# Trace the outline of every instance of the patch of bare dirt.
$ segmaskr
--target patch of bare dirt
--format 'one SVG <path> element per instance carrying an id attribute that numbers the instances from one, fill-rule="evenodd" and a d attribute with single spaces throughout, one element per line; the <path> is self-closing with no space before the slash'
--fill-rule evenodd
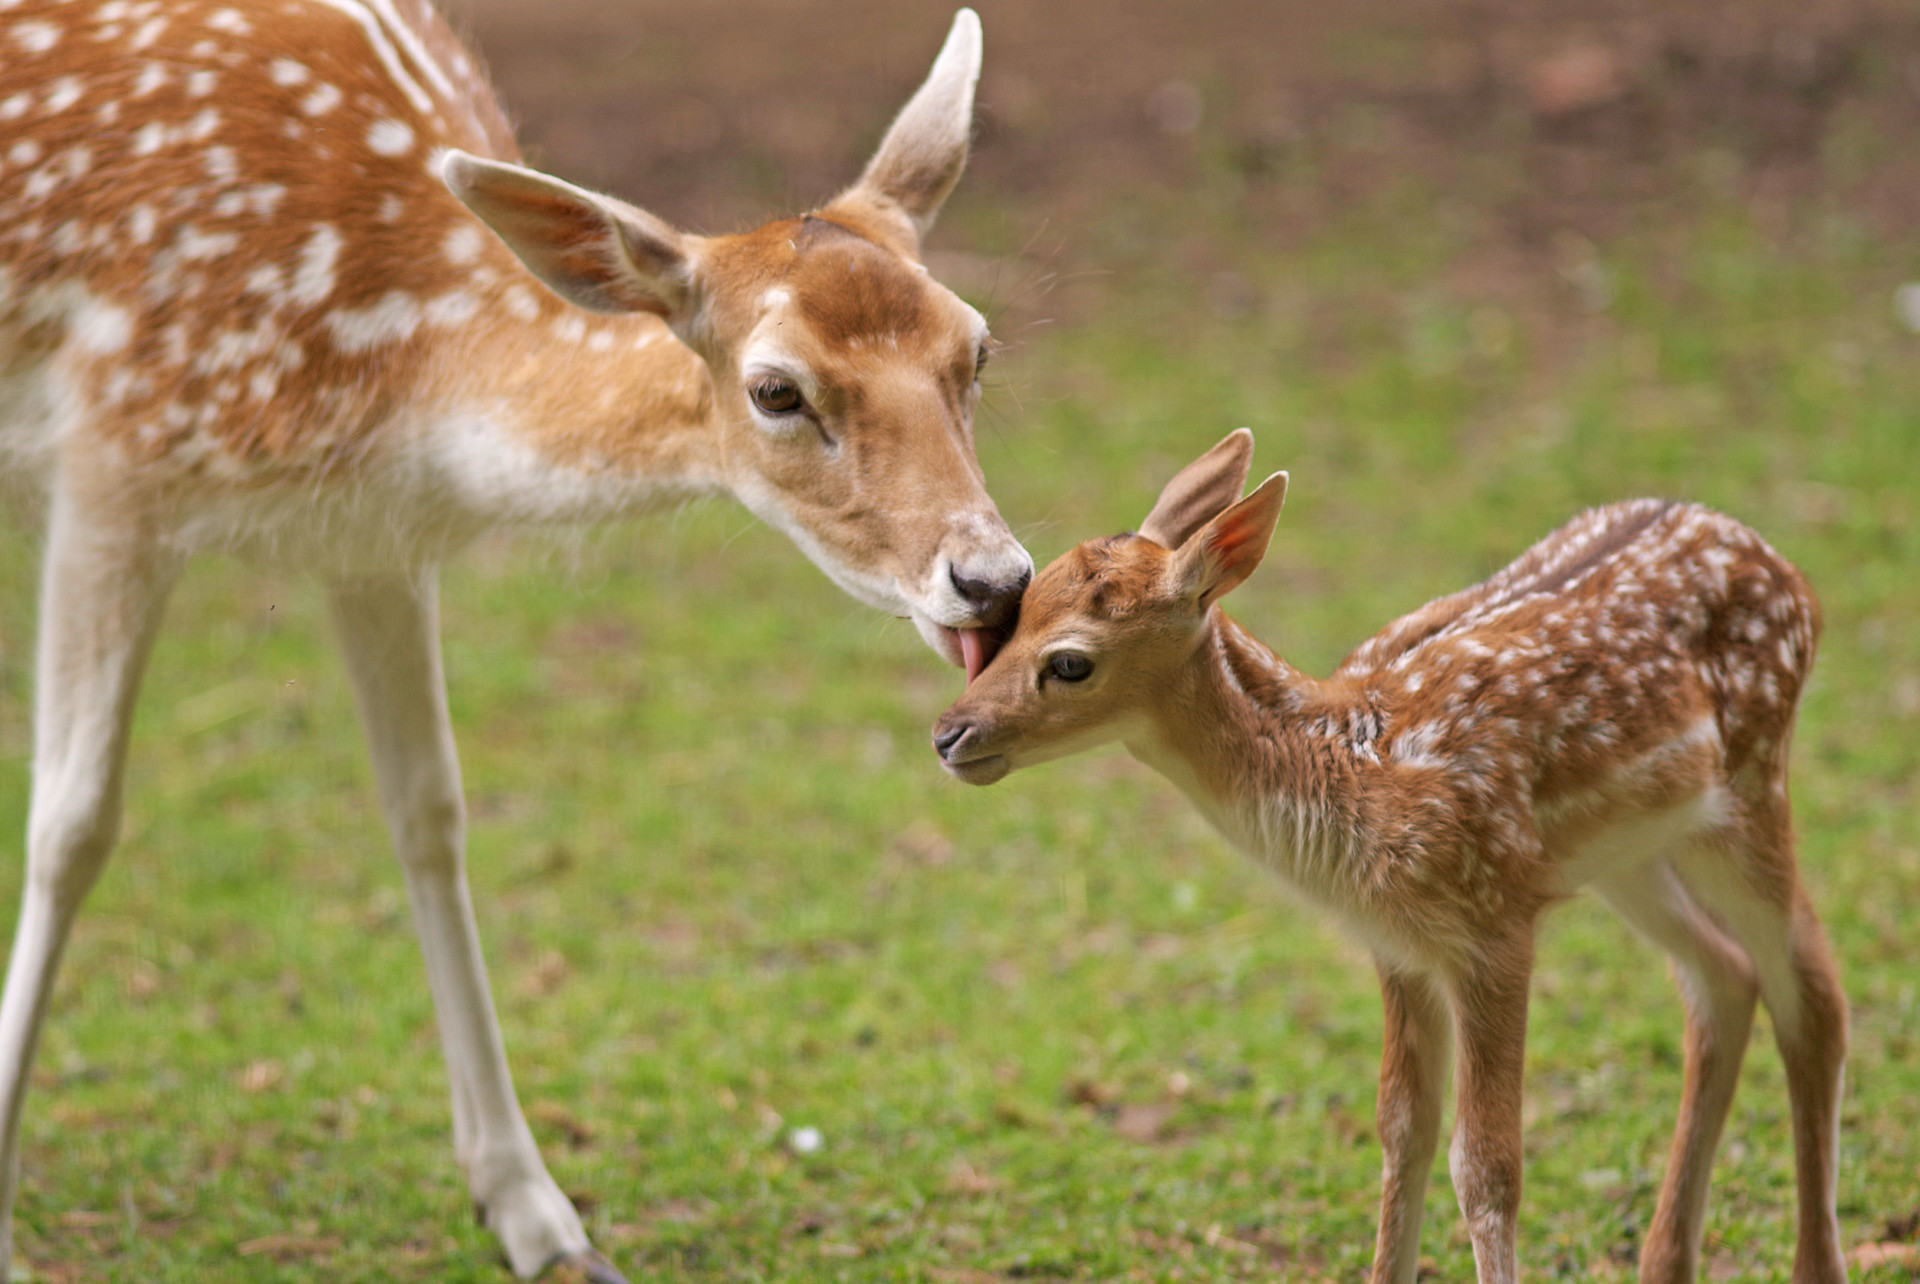
<path id="1" fill-rule="evenodd" d="M 1758 192 L 1806 184 L 1842 117 L 1873 122 L 1896 135 L 1920 127 L 1920 13 L 1896 0 L 1566 0 L 1376 0 L 1361 6 L 1288 0 L 1055 0 L 1045 5 L 979 0 L 988 41 L 977 151 L 965 198 L 977 204 L 1012 200 L 1073 227 L 1115 196 L 1155 189 L 1178 193 L 1206 164 L 1239 170 L 1254 187 L 1311 171 L 1324 216 L 1367 187 L 1411 172 L 1507 214 L 1513 236 L 1543 238 L 1565 225 L 1603 234 L 1622 211 L 1663 199 L 1675 165 L 1708 153 L 1725 157 Z M 658 0 L 450 0 L 476 36 L 537 160 L 575 178 L 612 188 L 694 226 L 725 228 L 819 200 L 850 179 L 888 118 L 923 73 L 952 13 L 950 0 L 745 0 L 698 6 Z M 1910 224 L 1920 209 L 1920 176 L 1905 162 L 1863 180 L 1881 216 Z M 1514 161 L 1489 188 L 1483 162 L 1492 155 Z"/>

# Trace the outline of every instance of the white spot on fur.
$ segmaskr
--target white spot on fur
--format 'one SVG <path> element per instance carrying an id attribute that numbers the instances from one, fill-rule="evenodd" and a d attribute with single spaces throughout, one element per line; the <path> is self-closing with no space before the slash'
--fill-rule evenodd
<path id="1" fill-rule="evenodd" d="M 83 95 L 82 85 L 78 77 L 66 76 L 58 79 L 49 87 L 44 109 L 47 114 L 56 114 L 67 110 L 80 100 Z"/>
<path id="2" fill-rule="evenodd" d="M 332 293 L 335 283 L 334 269 L 342 246 L 342 239 L 335 228 L 328 224 L 318 224 L 301 250 L 289 296 L 290 300 L 302 306 L 313 306 L 323 301 Z"/>
<path id="3" fill-rule="evenodd" d="M 23 189 L 23 198 L 28 201 L 40 200 L 62 185 L 72 182 L 87 172 L 92 162 L 91 151 L 75 146 L 59 153 L 44 167 L 30 176 Z"/>
<path id="4" fill-rule="evenodd" d="M 250 213 L 261 218 L 270 218 L 287 191 L 283 186 L 275 184 L 256 184 L 223 193 L 214 204 L 215 215 L 222 217 L 238 217 Z"/>
<path id="5" fill-rule="evenodd" d="M 404 203 L 399 196 L 393 193 L 388 193 L 383 196 L 378 213 L 379 220 L 383 223 L 391 224 L 398 222 L 404 212 Z"/>
<path id="6" fill-rule="evenodd" d="M 172 249 L 179 259 L 189 261 L 205 260 L 221 257 L 238 247 L 239 239 L 235 233 L 227 232 L 202 233 L 195 226 L 187 225 L 177 234 Z"/>
<path id="7" fill-rule="evenodd" d="M 189 98 L 203 98 L 213 93 L 218 81 L 218 73 L 212 70 L 202 69 L 194 72 L 187 77 L 186 93 Z"/>
<path id="8" fill-rule="evenodd" d="M 322 82 L 301 102 L 301 111 L 308 116 L 318 116 L 329 112 L 342 101 L 341 91 L 330 83 Z"/>
<path id="9" fill-rule="evenodd" d="M 534 321 L 540 314 L 540 305 L 534 295 L 522 285 L 516 283 L 508 288 L 503 295 L 503 303 L 510 315 L 523 321 Z"/>
<path id="10" fill-rule="evenodd" d="M 52 49 L 61 39 L 62 29 L 53 23 L 42 21 L 26 21 L 13 26 L 12 33 L 14 43 L 29 54 L 42 54 Z"/>
<path id="11" fill-rule="evenodd" d="M 400 291 L 390 291 L 374 304 L 360 309 L 340 309 L 327 314 L 325 322 L 332 335 L 334 347 L 346 352 L 361 352 L 410 339 L 422 323 L 422 309 L 412 296 Z"/>
<path id="12" fill-rule="evenodd" d="M 281 340 L 281 332 L 271 322 L 264 320 L 248 330 L 222 330 L 211 337 L 192 366 L 197 374 L 211 374 L 242 367 L 272 349 Z"/>
<path id="13" fill-rule="evenodd" d="M 76 314 L 71 331 L 73 338 L 82 348 L 95 353 L 106 354 L 119 351 L 127 346 L 132 334 L 132 321 L 129 312 L 124 308 L 96 299 L 88 301 Z"/>
<path id="14" fill-rule="evenodd" d="M 425 320 L 429 324 L 437 326 L 452 326 L 464 324 L 474 318 L 479 312 L 479 301 L 472 295 L 464 291 L 456 290 L 439 296 L 428 302 L 424 311 Z"/>
<path id="15" fill-rule="evenodd" d="M 134 207 L 128 214 L 129 237 L 137 244 L 146 244 L 152 241 L 156 231 L 157 223 L 155 213 L 149 205 L 141 204 Z"/>
<path id="16" fill-rule="evenodd" d="M 255 268 L 247 277 L 243 288 L 246 293 L 259 294 L 271 297 L 278 297 L 285 289 L 285 273 L 278 265 L 268 264 Z"/>
<path id="17" fill-rule="evenodd" d="M 25 166 L 37 163 L 43 154 L 43 149 L 36 140 L 26 139 L 15 143 L 8 153 L 9 162 L 17 166 Z"/>
<path id="18" fill-rule="evenodd" d="M 270 77 L 274 84 L 283 87 L 293 87 L 306 82 L 310 76 L 310 71 L 305 65 L 291 59 L 282 57 L 274 60 L 269 69 Z"/>
<path id="19" fill-rule="evenodd" d="M 239 12 L 230 8 L 222 8 L 208 16 L 206 23 L 209 27 L 238 35 L 248 34 L 251 30 L 251 26 Z"/>
<path id="20" fill-rule="evenodd" d="M 168 21 L 165 17 L 154 17 L 143 23 L 130 40 L 130 48 L 137 51 L 147 48 L 154 44 L 166 28 Z"/>
<path id="21" fill-rule="evenodd" d="M 31 94 L 19 91 L 0 102 L 0 120 L 13 120 L 25 115 L 31 105 Z"/>
<path id="22" fill-rule="evenodd" d="M 480 229 L 470 224 L 462 224 L 452 228 L 443 241 L 443 253 L 447 260 L 456 264 L 470 263 L 478 257 L 483 244 Z"/>
<path id="23" fill-rule="evenodd" d="M 378 155 L 389 156 L 401 156 L 413 148 L 415 140 L 414 130 L 403 122 L 393 119 L 382 119 L 374 123 L 369 129 L 367 135 L 368 146 Z"/>
<path id="24" fill-rule="evenodd" d="M 1445 731 L 1443 724 L 1428 722 L 1412 727 L 1395 737 L 1391 752 L 1393 760 L 1405 766 L 1421 768 L 1444 768 L 1447 764 L 1445 759 L 1437 753 L 1437 746 Z"/>
<path id="25" fill-rule="evenodd" d="M 232 182 L 238 175 L 237 156 L 231 147 L 217 146 L 207 149 L 203 158 L 208 175 L 217 182 L 224 183 Z"/>
<path id="26" fill-rule="evenodd" d="M 156 91 L 169 81 L 168 69 L 161 63 L 149 61 L 144 63 L 133 88 L 132 95 L 136 99 L 144 97 Z"/>

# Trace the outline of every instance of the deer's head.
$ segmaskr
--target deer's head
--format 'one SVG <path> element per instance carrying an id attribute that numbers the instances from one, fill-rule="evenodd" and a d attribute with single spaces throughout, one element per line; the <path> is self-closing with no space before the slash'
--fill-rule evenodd
<path id="1" fill-rule="evenodd" d="M 991 784 L 1013 770 L 1131 735 L 1182 690 L 1182 677 L 1212 625 L 1216 602 L 1249 576 L 1263 558 L 1284 500 L 1288 475 L 1276 472 L 1244 499 L 1239 498 L 1251 462 L 1252 435 L 1241 428 L 1170 481 L 1139 531 L 1081 543 L 1041 571 L 1026 591 L 1012 636 L 933 729 L 933 744 L 950 772 L 969 783 Z"/>
<path id="2" fill-rule="evenodd" d="M 786 533 L 842 588 L 875 607 L 911 618 L 931 645 L 975 673 L 991 652 L 990 630 L 1010 616 L 1033 566 L 988 496 L 975 454 L 973 420 L 991 339 L 983 316 L 928 275 L 919 258 L 919 243 L 964 168 L 981 47 L 979 19 L 962 9 L 925 84 L 901 111 L 857 183 L 820 209 L 739 235 L 703 237 L 685 233 L 643 210 L 522 167 L 453 154 L 442 171 L 450 187 L 551 289 L 586 310 L 659 314 L 708 365 L 714 396 L 714 470 L 755 514 Z"/>

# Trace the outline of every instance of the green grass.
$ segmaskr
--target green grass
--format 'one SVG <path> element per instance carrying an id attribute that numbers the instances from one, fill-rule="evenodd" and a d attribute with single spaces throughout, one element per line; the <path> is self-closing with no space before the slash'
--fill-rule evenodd
<path id="1" fill-rule="evenodd" d="M 638 1280 L 1355 1279 L 1369 1260 L 1379 1151 L 1371 1133 L 1379 1006 L 1367 964 L 1216 839 L 1167 785 L 1114 754 L 1065 762 L 974 792 L 944 778 L 924 734 L 958 684 L 903 627 L 861 611 L 739 511 L 711 506 L 570 542 L 489 540 L 446 573 L 446 652 L 472 807 L 471 875 L 511 1057 L 549 1162 L 603 1246 Z M 1789 243 L 1769 239 L 1732 208 L 1618 240 L 1581 268 L 1607 304 L 1542 338 L 1526 317 L 1451 291 L 1444 271 L 1462 247 L 1443 226 L 1415 237 L 1394 202 L 1293 247 L 1236 254 L 1260 304 L 1224 320 L 1167 264 L 1126 260 L 1100 311 L 1012 354 L 980 451 L 1001 506 L 1040 557 L 1138 522 L 1166 474 L 1238 423 L 1255 427 L 1259 468 L 1291 468 L 1294 491 L 1270 560 L 1232 607 L 1300 665 L 1321 672 L 1386 619 L 1493 569 L 1580 506 L 1646 492 L 1706 500 L 1753 523 L 1806 570 L 1824 598 L 1829 628 L 1795 756 L 1805 874 L 1834 938 L 1855 1012 L 1839 1199 L 1849 1246 L 1920 1203 L 1920 1001 L 1912 958 L 1920 913 L 1920 586 L 1920 367 L 1888 304 L 1919 248 L 1859 236 L 1837 215 Z M 442 1072 L 422 970 L 315 587 L 301 578 L 208 561 L 182 585 L 140 708 L 123 847 L 83 916 L 58 991 L 26 1116 L 19 1249 L 42 1278 L 134 1281 L 504 1279 L 451 1162 Z M 1540 953 L 1530 1057 L 1522 1266 L 1530 1276 L 1616 1276 L 1648 1217 L 1679 1089 L 1680 1012 L 1660 962 L 1584 901 L 1551 918 Z M 1792 1222 L 1785 1086 L 1762 1019 L 1718 1168 L 1707 1252 L 1716 1278 L 1786 1279 Z M 13 536 L 0 557 L 0 905 L 14 904 L 26 804 L 33 548 Z M 1442 1163 L 1435 1170 L 1424 1248 L 1446 1280 L 1472 1275 Z M 804 1158 L 785 1139 L 803 1125 L 825 1140 Z"/>

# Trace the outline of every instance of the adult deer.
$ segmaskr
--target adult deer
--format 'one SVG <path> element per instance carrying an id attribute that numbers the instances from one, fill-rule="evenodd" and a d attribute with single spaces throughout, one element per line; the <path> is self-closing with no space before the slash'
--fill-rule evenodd
<path id="1" fill-rule="evenodd" d="M 992 784 L 1013 769 L 1112 739 L 1177 783 L 1221 831 L 1371 948 L 1381 981 L 1386 1019 L 1378 1114 L 1385 1171 L 1372 1280 L 1408 1284 L 1417 1278 L 1421 1207 L 1437 1140 L 1450 1044 L 1458 1098 L 1450 1168 L 1482 1282 L 1516 1280 L 1515 1223 L 1521 1188 L 1521 1081 L 1535 922 L 1548 907 L 1588 886 L 1673 961 L 1686 1003 L 1686 1053 L 1679 1123 L 1639 1270 L 1642 1281 L 1690 1281 L 1695 1275 L 1711 1165 L 1759 998 L 1767 1002 L 1787 1072 L 1798 1183 L 1797 1284 L 1844 1281 L 1834 1198 L 1846 1006 L 1823 933 L 1797 876 L 1787 794 L 1788 741 L 1820 628 L 1817 603 L 1802 576 L 1747 527 L 1698 506 L 1643 500 L 1591 511 L 1552 534 L 1490 580 L 1422 607 L 1365 642 L 1324 682 L 1300 674 L 1226 617 L 1216 604 L 1262 560 L 1286 494 L 1286 474 L 1275 474 L 1243 500 L 1252 437 L 1241 429 L 1169 482 L 1140 532 L 1084 543 L 1043 570 L 1026 594 L 1013 636 L 933 731 L 948 770 L 969 783 Z"/>
<path id="2" fill-rule="evenodd" d="M 785 534 L 861 601 L 911 619 L 946 657 L 975 671 L 1032 569 L 985 492 L 971 437 L 987 324 L 920 267 L 918 244 L 964 167 L 981 44 L 978 19 L 962 9 L 927 81 L 898 116 L 857 184 L 817 211 L 734 236 L 694 237 L 641 210 L 520 167 L 506 119 L 478 67 L 424 0 L 6 0 L 0 19 L 0 446 L 49 491 L 26 884 L 0 1011 L 0 1213 L 10 1218 L 22 1098 L 62 944 L 116 837 L 128 723 L 144 661 L 181 562 L 215 546 L 309 567 L 325 577 L 425 955 L 451 1082 L 455 1147 L 477 1205 L 523 1277 L 563 1260 L 614 1281 L 538 1154 L 511 1087 L 463 875 L 463 805 L 438 656 L 434 564 L 490 524 L 605 519 L 689 494 L 728 493 Z M 0 1222 L 0 1266 L 10 1259 L 10 1221 Z"/>

